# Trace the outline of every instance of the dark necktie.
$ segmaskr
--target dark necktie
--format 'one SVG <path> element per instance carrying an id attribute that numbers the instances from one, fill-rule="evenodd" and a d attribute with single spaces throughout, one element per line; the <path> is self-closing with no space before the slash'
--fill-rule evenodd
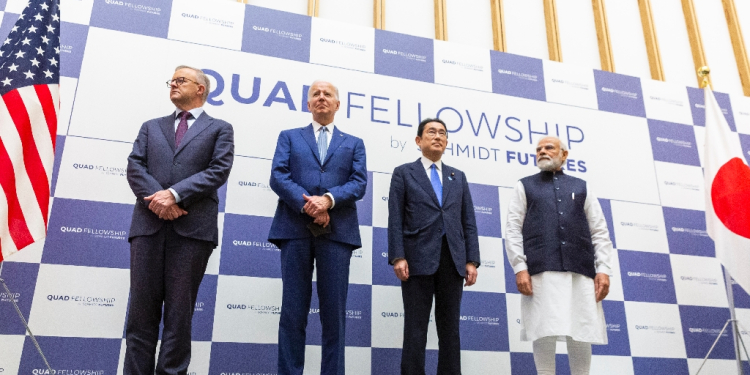
<path id="1" fill-rule="evenodd" d="M 187 121 L 191 114 L 188 111 L 184 111 L 179 114 L 180 118 L 180 121 L 177 127 L 175 135 L 175 148 L 179 147 L 181 141 L 186 133 L 188 129 L 188 125 Z"/>

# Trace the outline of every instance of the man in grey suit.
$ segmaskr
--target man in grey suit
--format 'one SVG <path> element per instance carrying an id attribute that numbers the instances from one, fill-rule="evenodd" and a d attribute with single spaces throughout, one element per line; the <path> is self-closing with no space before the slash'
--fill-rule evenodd
<path id="1" fill-rule="evenodd" d="M 142 126 L 128 158 L 127 178 L 136 199 L 129 236 L 131 247 L 130 282 L 130 301 L 126 332 L 126 348 L 124 374 L 186 374 L 190 362 L 191 346 L 191 322 L 198 291 L 211 253 L 218 243 L 218 188 L 226 182 L 232 166 L 234 153 L 233 128 L 229 123 L 209 116 L 202 108 L 210 90 L 210 82 L 202 70 L 180 65 L 167 83 L 170 89 L 170 99 L 176 107 L 175 112 L 163 117 L 147 121 Z M 159 325 L 162 318 L 162 307 L 164 323 L 161 347 L 156 365 L 154 356 L 159 335 Z"/>
<path id="2" fill-rule="evenodd" d="M 425 375 L 425 353 L 428 325 L 434 295 L 435 303 L 435 317 L 439 341 L 438 366 L 437 373 L 441 375 L 461 375 L 459 322 L 463 279 L 466 287 L 473 285 L 476 281 L 480 257 L 474 208 L 466 177 L 463 172 L 442 163 L 441 158 L 447 145 L 447 128 L 441 119 L 424 119 L 418 126 L 416 142 L 423 156 L 415 161 L 399 166 L 394 170 L 390 186 L 388 236 L 389 264 L 393 265 L 396 276 L 400 279 L 404 306 L 404 338 L 401 365 L 401 375 Z"/>

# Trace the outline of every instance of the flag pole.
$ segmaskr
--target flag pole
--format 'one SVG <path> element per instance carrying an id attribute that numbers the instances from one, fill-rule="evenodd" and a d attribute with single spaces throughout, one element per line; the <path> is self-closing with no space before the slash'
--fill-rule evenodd
<path id="1" fill-rule="evenodd" d="M 35 337 L 31 331 L 29 326 L 20 309 L 15 301 L 15 297 L 10 291 L 7 285 L 2 277 L 1 278 L 4 262 L 0 262 L 0 283 L 2 283 L 4 289 L 7 294 L 8 298 L 13 305 L 17 313 L 25 328 L 33 342 L 36 348 L 43 360 L 48 370 L 50 375 L 55 374 L 48 362 L 38 342 Z"/>
<path id="2" fill-rule="evenodd" d="M 730 274 L 726 267 L 724 267 L 724 275 L 726 282 L 727 295 L 729 306 L 731 323 L 732 327 L 733 337 L 736 359 L 738 374 L 743 375 L 741 355 L 738 338 L 740 334 L 738 327 L 733 296 L 732 279 Z"/>

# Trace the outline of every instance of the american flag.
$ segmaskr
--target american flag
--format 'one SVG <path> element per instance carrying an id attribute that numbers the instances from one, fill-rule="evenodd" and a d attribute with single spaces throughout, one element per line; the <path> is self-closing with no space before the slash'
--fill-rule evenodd
<path id="1" fill-rule="evenodd" d="M 0 47 L 0 149 L 0 261 L 38 240 L 46 236 L 50 196 L 50 184 L 53 166 L 59 103 L 60 41 L 60 16 L 58 0 L 33 0 L 28 2 L 18 20 Z"/>

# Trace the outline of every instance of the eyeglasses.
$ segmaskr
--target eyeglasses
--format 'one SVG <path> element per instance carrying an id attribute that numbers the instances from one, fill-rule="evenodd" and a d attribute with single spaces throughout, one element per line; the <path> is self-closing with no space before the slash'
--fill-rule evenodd
<path id="1" fill-rule="evenodd" d="M 447 133 L 444 131 L 436 131 L 433 129 L 426 132 L 424 133 L 430 138 L 435 138 L 438 136 L 447 138 Z"/>
<path id="2" fill-rule="evenodd" d="M 200 83 L 191 80 L 184 77 L 180 77 L 166 81 L 166 85 L 171 88 L 172 83 L 177 84 L 175 85 L 180 86 L 182 85 L 186 82 L 192 82 L 197 84 L 200 85 Z"/>

